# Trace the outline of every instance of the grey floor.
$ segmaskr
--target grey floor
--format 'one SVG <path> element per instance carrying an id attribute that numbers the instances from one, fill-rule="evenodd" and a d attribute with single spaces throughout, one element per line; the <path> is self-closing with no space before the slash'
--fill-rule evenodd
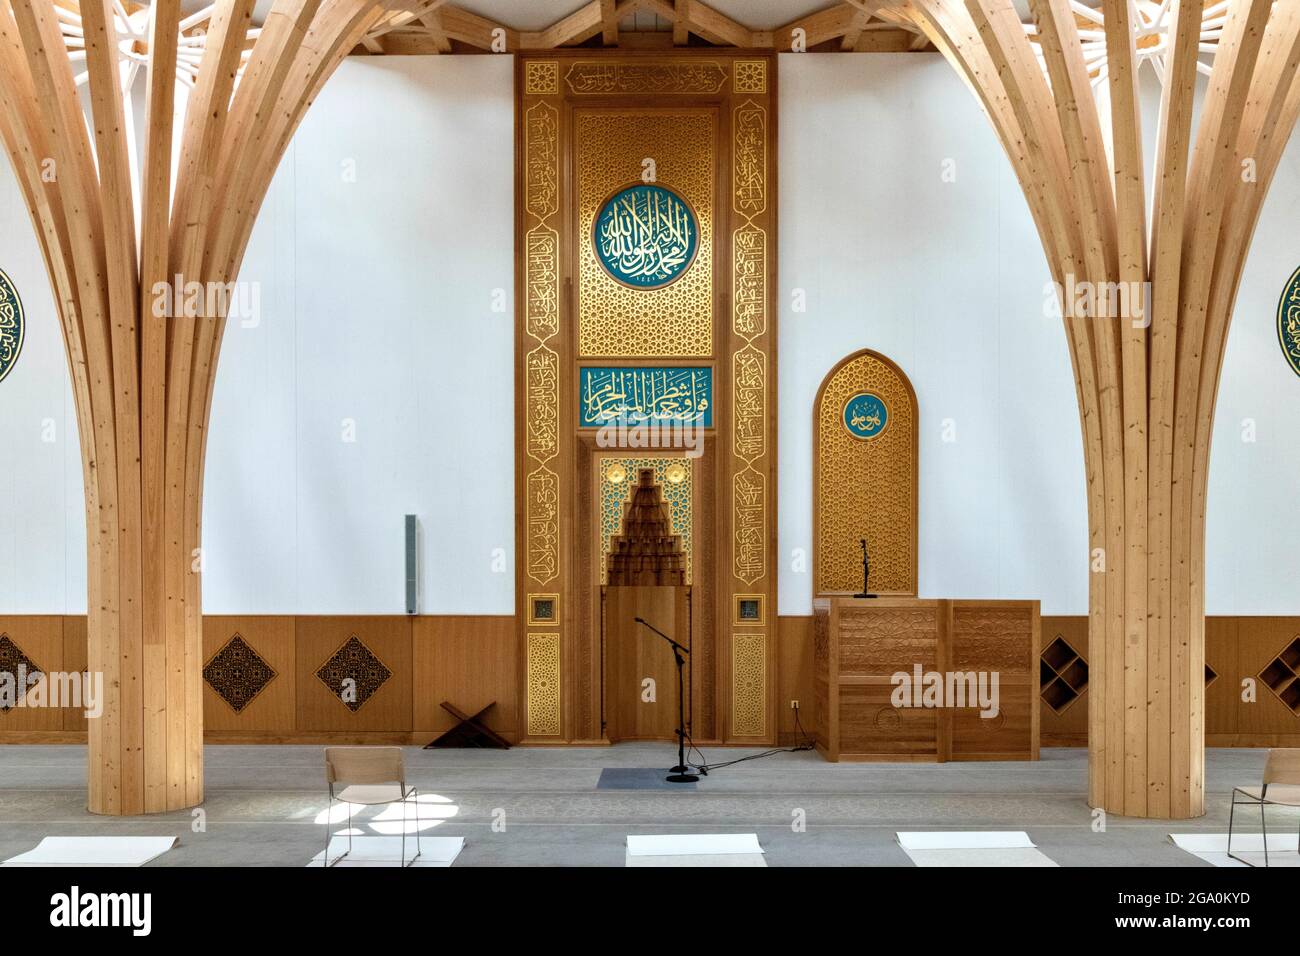
<path id="1" fill-rule="evenodd" d="M 1024 829 L 1047 855 L 1064 866 L 1204 866 L 1168 841 L 1170 832 L 1225 832 L 1231 786 L 1259 782 L 1264 750 L 1208 750 L 1206 816 L 1176 823 L 1110 816 L 1104 832 L 1096 832 L 1086 797 L 1086 750 L 1045 748 L 1038 763 L 832 764 L 811 753 L 784 753 L 717 771 L 690 792 L 597 789 L 602 768 L 660 767 L 673 756 L 670 745 L 625 744 L 607 748 L 428 751 L 410 747 L 405 754 L 410 782 L 438 798 L 442 822 L 422 832 L 435 836 L 465 836 L 467 845 L 455 865 L 624 865 L 624 838 L 629 833 L 757 832 L 769 865 L 911 866 L 894 839 L 897 829 Z M 86 748 L 71 746 L 2 746 L 0 750 L 0 859 L 28 850 L 46 835 L 175 834 L 182 842 L 153 865 L 302 866 L 323 846 L 325 796 L 319 746 L 207 746 L 206 797 L 199 831 L 193 810 L 139 819 L 97 817 L 85 811 Z M 1300 816 L 1281 807 L 1270 812 L 1270 827 L 1296 829 Z M 707 757 L 715 762 L 743 755 L 744 750 L 710 749 Z M 797 833 L 792 822 L 806 819 L 806 829 Z M 358 818 L 364 832 L 371 812 Z"/>

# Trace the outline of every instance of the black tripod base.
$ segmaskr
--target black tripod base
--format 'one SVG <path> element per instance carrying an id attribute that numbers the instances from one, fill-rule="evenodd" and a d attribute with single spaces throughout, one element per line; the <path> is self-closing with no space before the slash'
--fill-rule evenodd
<path id="1" fill-rule="evenodd" d="M 698 775 L 686 773 L 671 773 L 666 779 L 667 782 L 679 783 L 696 782 L 699 780 Z"/>

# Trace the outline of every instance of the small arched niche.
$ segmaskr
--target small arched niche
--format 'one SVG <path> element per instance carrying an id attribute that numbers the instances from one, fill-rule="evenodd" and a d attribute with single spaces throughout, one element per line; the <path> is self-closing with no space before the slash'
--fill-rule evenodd
<path id="1" fill-rule="evenodd" d="M 879 594 L 913 595 L 917 594 L 918 410 L 915 392 L 904 371 L 888 357 L 867 348 L 848 355 L 833 367 L 820 386 L 814 406 L 814 523 L 813 590 L 816 595 L 853 594 L 862 588 L 862 559 L 859 541 L 865 538 L 870 556 L 869 591 Z"/>

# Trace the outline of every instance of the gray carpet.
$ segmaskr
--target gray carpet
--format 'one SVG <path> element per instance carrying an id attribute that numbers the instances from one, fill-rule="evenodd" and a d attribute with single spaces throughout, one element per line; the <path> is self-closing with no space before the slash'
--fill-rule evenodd
<path id="1" fill-rule="evenodd" d="M 423 832 L 439 836 L 465 836 L 467 845 L 455 865 L 623 865 L 628 833 L 703 832 L 757 832 L 770 866 L 809 865 L 911 866 L 893 837 L 897 829 L 1024 829 L 1044 853 L 1063 866 L 1203 866 L 1203 862 L 1169 843 L 1168 832 L 1225 832 L 1231 786 L 1259 781 L 1265 754 L 1259 750 L 1212 750 L 1207 753 L 1207 816 L 1171 823 L 1110 816 L 1104 832 L 1095 832 L 1086 797 L 1086 751 L 1048 748 L 1038 763 L 832 764 L 811 753 L 781 754 L 717 771 L 686 791 L 601 786 L 602 775 L 621 770 L 644 775 L 646 768 L 672 761 L 672 745 L 626 744 L 602 749 L 516 748 L 509 751 L 406 749 L 409 780 L 434 799 L 438 823 Z M 85 748 L 69 746 L 2 746 L 0 750 L 0 859 L 23 852 L 47 835 L 176 834 L 183 844 L 151 865 L 302 865 L 321 849 L 325 827 L 318 821 L 326 805 L 320 746 L 209 746 L 201 832 L 189 811 L 148 818 L 115 819 L 90 815 L 84 809 Z M 1277 831 L 1297 826 L 1297 811 L 1277 809 Z M 364 832 L 384 832 L 371 809 L 357 817 Z M 707 748 L 709 759 L 741 757 L 745 750 Z"/>

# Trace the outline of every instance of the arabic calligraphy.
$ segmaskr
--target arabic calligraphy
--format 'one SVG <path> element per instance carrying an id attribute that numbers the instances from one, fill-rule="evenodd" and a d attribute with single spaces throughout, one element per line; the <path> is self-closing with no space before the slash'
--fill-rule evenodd
<path id="1" fill-rule="evenodd" d="M 613 63 L 597 61 L 579 61 L 572 66 L 565 77 L 571 92 L 581 95 L 628 93 L 710 94 L 719 92 L 726 80 L 726 71 L 717 63 L 683 60 L 667 63 Z"/>
<path id="2" fill-rule="evenodd" d="M 598 427 L 614 421 L 643 422 L 695 422 L 706 428 L 713 425 L 713 375 L 711 367 L 668 367 L 646 368 L 584 367 L 580 369 L 580 427 Z"/>
<path id="3" fill-rule="evenodd" d="M 1290 278 L 1283 292 L 1279 305 L 1277 318 L 1279 342 L 1288 363 L 1296 374 L 1300 376 L 1300 269 L 1297 269 Z M 0 378 L 4 373 L 0 371 Z"/>
<path id="4" fill-rule="evenodd" d="M 4 272 L 0 270 L 0 382 L 6 377 L 15 365 L 23 343 L 24 335 L 24 316 L 21 301 L 18 296 L 15 286 Z"/>
<path id="5" fill-rule="evenodd" d="M 623 189 L 607 200 L 598 213 L 593 229 L 593 241 L 598 261 L 616 281 L 641 289 L 658 289 L 672 283 L 690 267 L 698 247 L 698 227 L 694 213 L 682 198 L 670 190 L 657 185 L 642 184 Z"/>
<path id="6" fill-rule="evenodd" d="M 888 410 L 883 400 L 878 396 L 869 392 L 854 394 L 844 405 L 843 418 L 845 427 L 855 438 L 870 439 L 877 437 L 888 426 Z"/>
<path id="7" fill-rule="evenodd" d="M 751 217 L 762 213 L 766 208 L 766 146 L 767 128 L 766 109 L 750 100 L 735 109 L 734 117 L 735 133 L 735 147 L 733 159 L 733 175 L 735 186 L 734 202 L 736 210 L 744 216 Z"/>

